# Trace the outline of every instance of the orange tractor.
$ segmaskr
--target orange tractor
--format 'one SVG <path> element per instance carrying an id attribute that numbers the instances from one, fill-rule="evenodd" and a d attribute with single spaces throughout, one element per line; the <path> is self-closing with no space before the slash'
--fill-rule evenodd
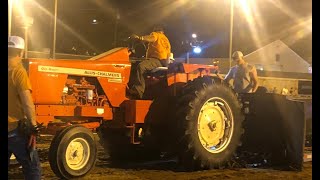
<path id="1" fill-rule="evenodd" d="M 149 73 L 146 81 L 147 85 L 144 100 L 129 99 L 125 94 L 133 79 L 135 60 L 129 57 L 130 53 L 129 48 L 122 48 L 116 48 L 87 60 L 39 59 L 29 59 L 27 68 L 33 89 L 33 97 L 36 108 L 37 122 L 45 127 L 40 132 L 54 135 L 49 151 L 49 162 L 54 173 L 59 177 L 68 179 L 84 176 L 94 167 L 97 155 L 97 149 L 94 132 L 99 135 L 100 142 L 113 160 L 127 160 L 132 156 L 141 156 L 156 155 L 162 151 L 172 152 L 177 155 L 180 163 L 185 169 L 191 170 L 217 168 L 223 167 L 234 158 L 244 132 L 243 125 L 246 116 L 242 111 L 245 107 L 231 88 L 223 84 L 220 79 L 213 75 L 218 66 L 180 63 L 171 63 L 168 68 L 158 68 Z"/>

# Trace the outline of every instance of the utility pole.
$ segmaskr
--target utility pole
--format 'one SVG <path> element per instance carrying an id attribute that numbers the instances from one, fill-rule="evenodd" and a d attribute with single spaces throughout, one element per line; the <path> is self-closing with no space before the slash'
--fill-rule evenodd
<path id="1" fill-rule="evenodd" d="M 33 23 L 33 18 L 27 16 L 25 17 L 21 17 L 20 21 L 21 25 L 21 26 L 24 30 L 24 35 L 25 45 L 25 49 L 24 58 L 27 59 L 28 57 L 28 32 L 29 26 L 30 28 Z"/>
<path id="2" fill-rule="evenodd" d="M 25 49 L 24 58 L 27 59 L 28 57 L 28 27 L 26 27 L 28 26 L 24 27 L 24 33 L 25 45 Z"/>
<path id="3" fill-rule="evenodd" d="M 117 35 L 118 37 L 117 33 L 118 29 L 118 25 L 120 18 L 120 14 L 118 9 L 116 9 L 115 25 L 114 30 L 114 40 L 113 44 L 115 48 L 117 45 Z"/>
<path id="4" fill-rule="evenodd" d="M 13 0 L 9 0 L 8 3 L 8 36 L 11 36 L 11 32 L 12 22 L 12 14 Z"/>
<path id="5" fill-rule="evenodd" d="M 190 52 L 188 51 L 186 55 L 186 64 L 189 64 L 190 62 Z"/>
<path id="6" fill-rule="evenodd" d="M 52 58 L 55 59 L 56 43 L 56 33 L 57 17 L 57 10 L 58 0 L 55 0 L 55 7 L 54 12 L 55 10 L 54 17 L 54 23 L 53 38 L 53 43 L 52 54 Z"/>
<path id="7" fill-rule="evenodd" d="M 233 9 L 234 3 L 233 5 L 234 1 L 232 0 L 230 0 L 230 33 L 229 38 L 230 36 L 229 41 L 230 39 L 229 46 L 229 69 L 231 68 L 232 56 L 231 58 L 232 54 L 232 42 L 233 26 Z"/>

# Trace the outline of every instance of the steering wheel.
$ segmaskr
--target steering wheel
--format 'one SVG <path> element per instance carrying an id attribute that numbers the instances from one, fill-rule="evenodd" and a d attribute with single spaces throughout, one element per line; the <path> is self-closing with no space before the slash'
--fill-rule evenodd
<path id="1" fill-rule="evenodd" d="M 138 46 L 141 46 L 142 44 L 143 49 L 144 50 L 142 50 L 144 54 L 145 54 L 145 53 L 147 49 L 147 48 L 146 44 L 142 41 L 135 38 L 132 38 L 131 36 L 126 39 L 128 48 L 131 53 L 133 54 L 137 54 L 137 50 Z"/>

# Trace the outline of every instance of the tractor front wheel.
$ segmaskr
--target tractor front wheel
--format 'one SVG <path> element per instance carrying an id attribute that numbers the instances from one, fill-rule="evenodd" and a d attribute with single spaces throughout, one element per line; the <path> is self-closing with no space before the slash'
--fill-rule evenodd
<path id="1" fill-rule="evenodd" d="M 66 179 L 76 178 L 81 177 L 87 174 L 94 166 L 96 161 L 97 149 L 93 134 L 90 130 L 84 127 L 80 126 L 70 126 L 65 128 L 56 134 L 50 146 L 49 153 L 49 161 L 51 168 L 56 175 L 61 178 Z"/>

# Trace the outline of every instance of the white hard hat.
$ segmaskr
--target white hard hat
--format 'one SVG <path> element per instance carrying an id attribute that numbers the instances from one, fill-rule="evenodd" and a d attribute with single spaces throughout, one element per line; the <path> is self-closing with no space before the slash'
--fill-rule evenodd
<path id="1" fill-rule="evenodd" d="M 235 51 L 232 55 L 233 60 L 234 59 L 238 59 L 243 57 L 243 53 L 240 51 Z"/>
<path id="2" fill-rule="evenodd" d="M 24 50 L 25 44 L 24 39 L 18 36 L 9 36 L 8 39 L 8 48 L 14 48 Z"/>

